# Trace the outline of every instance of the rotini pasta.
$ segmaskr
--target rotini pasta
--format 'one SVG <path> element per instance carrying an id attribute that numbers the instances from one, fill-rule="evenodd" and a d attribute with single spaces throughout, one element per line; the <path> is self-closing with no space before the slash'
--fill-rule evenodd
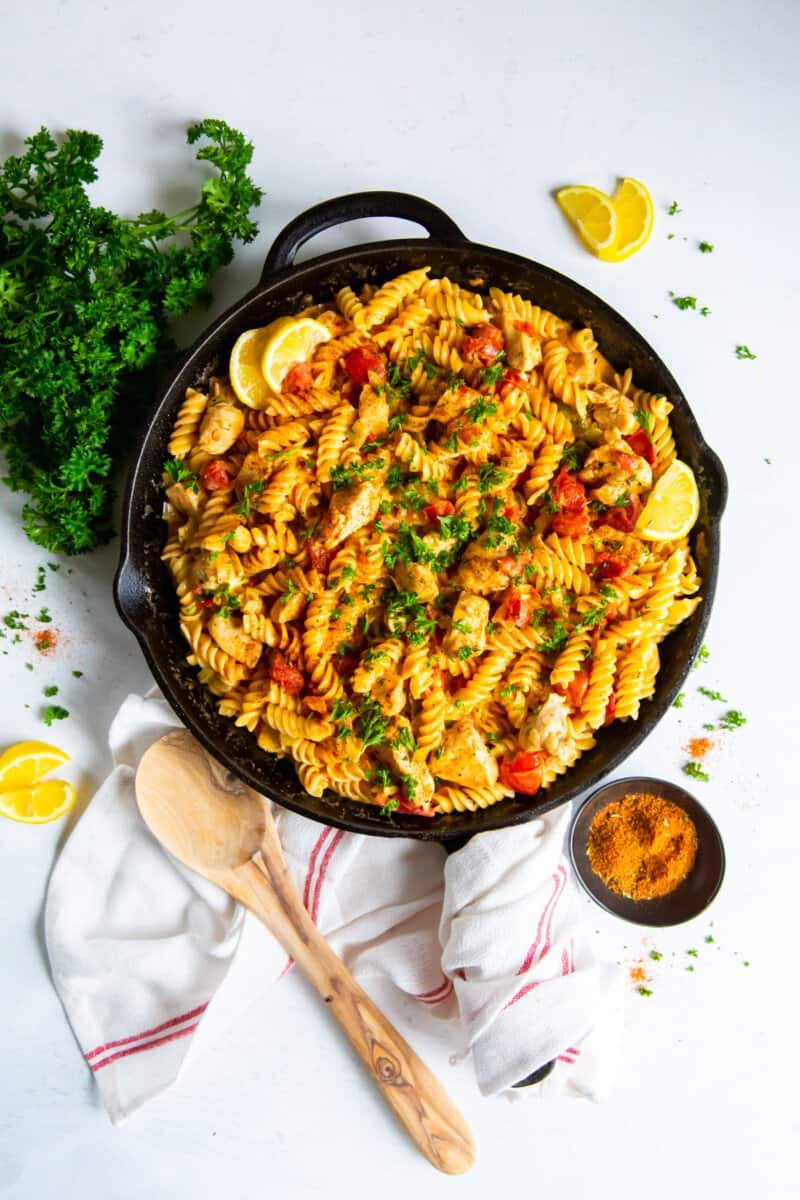
<path id="1" fill-rule="evenodd" d="M 637 518 L 651 487 L 676 458 L 667 398 L 637 389 L 629 369 L 619 374 L 599 353 L 591 329 L 572 326 L 528 299 L 492 288 L 484 295 L 422 267 L 383 283 L 340 288 L 333 302 L 313 305 L 303 313 L 324 328 L 308 363 L 291 372 L 291 389 L 274 395 L 258 410 L 240 404 L 228 380 L 214 378 L 207 392 L 189 388 L 172 431 L 164 477 L 167 536 L 162 558 L 173 579 L 189 658 L 223 715 L 250 732 L 266 753 L 292 756 L 304 790 L 426 815 L 479 810 L 514 795 L 547 788 L 591 748 L 611 719 L 634 720 L 656 687 L 660 643 L 701 604 L 701 580 L 687 539 L 648 542 L 637 534 Z"/>

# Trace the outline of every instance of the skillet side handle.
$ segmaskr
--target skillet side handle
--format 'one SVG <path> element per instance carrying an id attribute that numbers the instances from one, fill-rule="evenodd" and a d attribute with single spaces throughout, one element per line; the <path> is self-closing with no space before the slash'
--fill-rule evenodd
<path id="1" fill-rule="evenodd" d="M 279 233 L 269 250 L 261 276 L 261 283 L 265 284 L 273 273 L 291 266 L 299 249 L 312 237 L 336 225 L 370 217 L 388 217 L 408 220 L 422 226 L 434 240 L 450 244 L 466 241 L 465 235 L 445 212 L 427 200 L 410 194 L 388 191 L 372 191 L 344 195 L 321 203 L 303 212 Z"/>

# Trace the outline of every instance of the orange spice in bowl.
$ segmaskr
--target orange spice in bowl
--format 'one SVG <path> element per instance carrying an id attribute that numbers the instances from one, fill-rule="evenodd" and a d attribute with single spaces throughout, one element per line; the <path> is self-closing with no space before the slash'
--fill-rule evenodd
<path id="1" fill-rule="evenodd" d="M 610 890 L 635 900 L 649 900 L 669 894 L 686 878 L 694 865 L 698 842 L 695 824 L 679 805 L 651 793 L 629 793 L 609 803 L 595 815 L 589 830 L 587 854 L 592 869 Z"/>

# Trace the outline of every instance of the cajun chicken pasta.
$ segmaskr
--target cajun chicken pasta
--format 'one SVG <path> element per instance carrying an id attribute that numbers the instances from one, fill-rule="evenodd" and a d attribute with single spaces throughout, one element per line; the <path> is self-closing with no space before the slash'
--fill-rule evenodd
<path id="1" fill-rule="evenodd" d="M 697 514 L 697 490 L 689 468 L 677 461 L 666 397 L 644 392 L 603 358 L 592 335 L 523 298 L 475 282 L 469 290 L 422 267 L 380 285 L 341 289 L 332 300 L 243 335 L 233 348 L 228 375 L 187 393 L 172 434 L 164 475 L 167 539 L 163 557 L 174 579 L 189 657 L 225 715 L 250 731 L 264 750 L 293 758 L 302 787 L 423 816 L 483 808 L 518 793 L 533 795 L 570 768 L 610 721 L 633 721 L 656 685 L 660 644 L 701 602 L 687 535 Z"/>

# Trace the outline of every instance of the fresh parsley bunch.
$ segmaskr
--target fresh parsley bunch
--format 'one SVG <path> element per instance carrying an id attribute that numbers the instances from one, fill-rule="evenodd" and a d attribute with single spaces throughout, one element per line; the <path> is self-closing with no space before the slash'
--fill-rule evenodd
<path id="1" fill-rule="evenodd" d="M 248 215 L 262 194 L 246 174 L 253 146 L 223 121 L 208 119 L 188 129 L 188 143 L 204 142 L 195 157 L 211 164 L 217 173 L 202 184 L 197 204 L 171 217 L 155 210 L 128 219 L 91 204 L 85 187 L 95 179 L 102 140 L 91 132 L 68 131 L 60 146 L 45 128 L 26 140 L 26 153 L 7 159 L 0 169 L 0 440 L 8 458 L 8 486 L 31 496 L 23 509 L 23 527 L 30 538 L 52 552 L 75 553 L 89 550 L 111 538 L 112 475 L 121 450 L 128 446 L 151 395 L 157 369 L 174 358 L 176 348 L 166 329 L 170 318 L 209 298 L 207 279 L 232 257 L 234 240 L 251 241 L 258 229 Z"/>

